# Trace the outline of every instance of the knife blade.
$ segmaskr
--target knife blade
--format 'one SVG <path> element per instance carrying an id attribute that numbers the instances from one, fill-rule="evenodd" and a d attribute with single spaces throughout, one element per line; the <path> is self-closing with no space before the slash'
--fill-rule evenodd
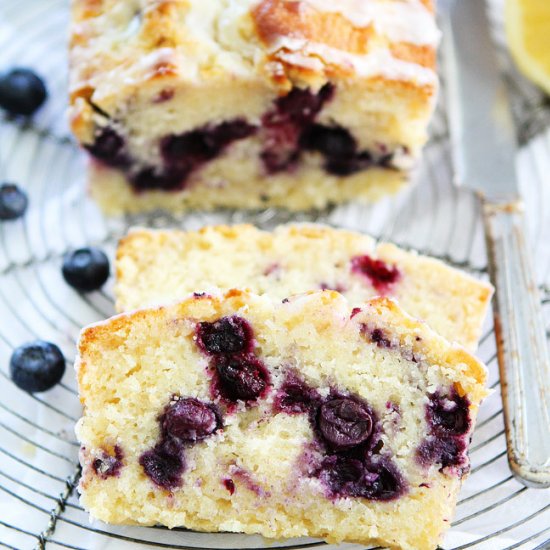
<path id="1" fill-rule="evenodd" d="M 443 26 L 443 47 L 452 154 L 456 183 L 472 189 L 480 199 L 485 231 L 490 276 L 496 290 L 493 305 L 494 323 L 500 373 L 508 459 L 513 474 L 525 485 L 535 487 L 550 487 L 550 364 L 538 289 L 536 284 L 529 244 L 525 236 L 524 208 L 515 171 L 516 143 L 513 120 L 504 82 L 499 70 L 484 0 L 446 0 L 440 4 Z"/>

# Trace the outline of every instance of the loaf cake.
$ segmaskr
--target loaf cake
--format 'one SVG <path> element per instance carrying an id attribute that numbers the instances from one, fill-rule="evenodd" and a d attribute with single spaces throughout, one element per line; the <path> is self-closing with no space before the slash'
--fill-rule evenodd
<path id="1" fill-rule="evenodd" d="M 116 267 L 117 281 L 115 290 L 118 312 L 150 305 L 157 305 L 181 299 L 191 292 L 207 291 L 213 287 L 225 289 L 236 287 L 282 299 L 292 294 L 319 289 L 332 289 L 343 293 L 355 306 L 376 295 L 385 295 L 396 299 L 406 312 L 429 323 L 431 327 L 449 340 L 457 341 L 469 349 L 475 350 L 492 292 L 490 284 L 480 281 L 437 260 L 405 251 L 391 244 L 376 244 L 373 239 L 360 233 L 332 228 L 318 224 L 291 224 L 277 227 L 273 232 L 262 231 L 249 225 L 207 227 L 197 232 L 140 230 L 131 231 L 119 244 Z"/>
<path id="2" fill-rule="evenodd" d="M 457 493 L 469 467 L 467 448 L 480 401 L 485 395 L 486 368 L 461 347 L 449 343 L 426 326 L 406 314 L 389 298 L 374 298 L 356 309 L 337 291 L 315 291 L 280 301 L 233 289 L 224 295 L 194 295 L 176 304 L 124 314 L 82 330 L 76 367 L 84 416 L 77 425 L 83 471 L 80 485 L 81 501 L 93 517 L 109 523 L 178 526 L 195 530 L 258 533 L 270 538 L 313 536 L 332 542 L 349 541 L 413 550 L 435 549 L 452 518 Z"/>
<path id="3" fill-rule="evenodd" d="M 160 208 L 172 210 L 223 207 L 255 208 L 273 205 L 292 209 L 317 208 L 355 198 L 371 200 L 400 188 L 421 151 L 436 98 L 435 50 L 439 37 L 432 0 L 233 0 L 229 3 L 216 0 L 73 0 L 70 53 L 70 118 L 74 134 L 91 158 L 89 173 L 92 193 L 108 213 L 133 212 Z"/>

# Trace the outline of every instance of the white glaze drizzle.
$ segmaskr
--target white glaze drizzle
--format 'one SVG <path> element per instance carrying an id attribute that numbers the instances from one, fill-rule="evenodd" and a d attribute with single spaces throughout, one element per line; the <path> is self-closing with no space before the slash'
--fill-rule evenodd
<path id="1" fill-rule="evenodd" d="M 375 0 L 303 0 L 304 3 L 312 7 L 318 11 L 330 13 L 337 13 L 343 16 L 355 26 L 360 28 L 373 24 L 377 32 L 388 37 L 393 42 L 406 42 L 418 45 L 436 46 L 440 38 L 440 32 L 437 27 L 434 16 L 424 5 L 420 0 L 383 1 Z"/>
<path id="2" fill-rule="evenodd" d="M 383 76 L 391 80 L 404 80 L 416 82 L 420 85 L 428 84 L 434 86 L 437 82 L 437 76 L 433 70 L 414 63 L 395 58 L 388 49 L 376 49 L 365 55 L 354 54 L 319 43 L 296 38 L 282 37 L 274 45 L 272 49 L 279 59 L 293 65 L 313 70 L 317 72 L 322 72 L 327 64 L 331 64 L 346 68 L 362 77 Z"/>

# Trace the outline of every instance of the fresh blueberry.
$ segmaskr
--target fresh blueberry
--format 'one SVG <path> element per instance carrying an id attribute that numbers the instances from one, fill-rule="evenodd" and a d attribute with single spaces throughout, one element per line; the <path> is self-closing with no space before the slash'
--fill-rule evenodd
<path id="1" fill-rule="evenodd" d="M 26 193 L 15 184 L 5 183 L 0 186 L 0 220 L 13 220 L 22 216 L 26 211 L 28 204 L 28 199 Z"/>
<path id="2" fill-rule="evenodd" d="M 32 393 L 45 391 L 50 389 L 56 385 L 62 378 L 65 370 L 65 359 L 59 348 L 55 345 L 44 341 L 38 340 L 33 342 L 25 344 L 15 349 L 11 357 L 10 364 L 10 374 L 11 378 L 16 385 L 23 390 Z"/>
<path id="3" fill-rule="evenodd" d="M 263 364 L 258 358 L 251 354 L 240 354 L 242 355 L 224 356 L 217 357 L 214 363 L 216 371 L 215 387 L 221 396 L 226 400 L 234 402 L 238 400 L 249 401 L 254 400 L 261 396 L 265 391 L 269 383 L 269 375 L 267 370 Z"/>
<path id="4" fill-rule="evenodd" d="M 4 109 L 10 114 L 14 115 L 31 116 L 43 104 L 47 97 L 47 91 L 42 79 L 29 69 L 21 68 L 15 68 L 0 76 L 0 107 Z"/>
<path id="5" fill-rule="evenodd" d="M 205 352 L 213 355 L 238 353 L 251 351 L 253 343 L 253 332 L 250 324 L 243 318 L 238 316 L 222 317 L 214 322 L 202 322 L 197 325 L 196 332 L 197 344 Z"/>
<path id="6" fill-rule="evenodd" d="M 104 252 L 97 248 L 93 247 L 86 247 L 68 253 L 63 257 L 62 273 L 65 280 L 68 284 L 77 290 L 83 292 L 87 292 L 99 289 L 105 283 L 109 276 L 110 271 L 108 259 Z"/>
<path id="7" fill-rule="evenodd" d="M 332 449 L 348 449 L 362 443 L 368 439 L 373 430 L 373 415 L 368 405 L 354 398 L 344 397 L 329 400 L 321 405 L 318 414 L 318 429 L 323 438 L 329 445 Z"/>
<path id="8" fill-rule="evenodd" d="M 147 476 L 158 486 L 169 491 L 181 485 L 182 481 L 182 475 L 185 469 L 186 465 L 183 446 L 178 440 L 169 438 L 161 441 L 152 449 L 143 453 L 139 459 L 139 462 Z"/>
<path id="9" fill-rule="evenodd" d="M 219 414 L 212 405 L 204 403 L 195 398 L 180 398 L 169 406 L 165 412 L 161 421 L 162 428 L 165 433 L 171 436 L 187 442 L 193 442 L 201 440 L 214 433 L 221 425 Z"/>

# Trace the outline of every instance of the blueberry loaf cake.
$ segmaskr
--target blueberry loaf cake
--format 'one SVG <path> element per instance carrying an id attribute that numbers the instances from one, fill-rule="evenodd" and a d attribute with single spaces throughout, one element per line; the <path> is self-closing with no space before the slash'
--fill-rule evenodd
<path id="1" fill-rule="evenodd" d="M 281 225 L 272 232 L 261 231 L 249 225 L 207 227 L 197 232 L 134 230 L 120 242 L 117 255 L 117 309 L 122 311 L 179 300 L 191 292 L 208 290 L 213 287 L 228 289 L 236 287 L 282 299 L 292 294 L 319 289 L 331 289 L 342 292 L 355 306 L 378 294 L 395 298 L 406 312 L 429 323 L 432 328 L 449 340 L 455 340 L 469 349 L 475 349 L 492 292 L 491 286 L 434 259 L 403 250 L 391 244 L 376 244 L 372 238 L 356 232 L 335 229 L 318 224 Z"/>
<path id="2" fill-rule="evenodd" d="M 400 188 L 421 150 L 436 97 L 435 49 L 439 38 L 431 0 L 238 0 L 223 2 L 217 0 L 73 0 L 70 55 L 70 115 L 73 132 L 91 157 L 90 169 L 91 191 L 107 212 L 114 213 L 160 208 L 174 210 L 223 206 L 249 208 L 277 205 L 293 209 L 320 207 L 358 197 L 371 200 Z"/>
<path id="3" fill-rule="evenodd" d="M 76 367 L 84 413 L 77 426 L 83 471 L 80 487 L 83 504 L 93 517 L 110 523 L 179 526 L 196 530 L 258 533 L 271 538 L 306 536 L 320 537 L 332 542 L 349 541 L 380 544 L 402 549 L 434 549 L 450 523 L 458 490 L 469 469 L 467 448 L 479 404 L 485 394 L 486 368 L 465 350 L 448 342 L 404 312 L 389 298 L 376 298 L 354 309 L 340 293 L 317 291 L 278 301 L 234 289 L 223 295 L 195 295 L 177 304 L 123 314 L 83 330 Z"/>

